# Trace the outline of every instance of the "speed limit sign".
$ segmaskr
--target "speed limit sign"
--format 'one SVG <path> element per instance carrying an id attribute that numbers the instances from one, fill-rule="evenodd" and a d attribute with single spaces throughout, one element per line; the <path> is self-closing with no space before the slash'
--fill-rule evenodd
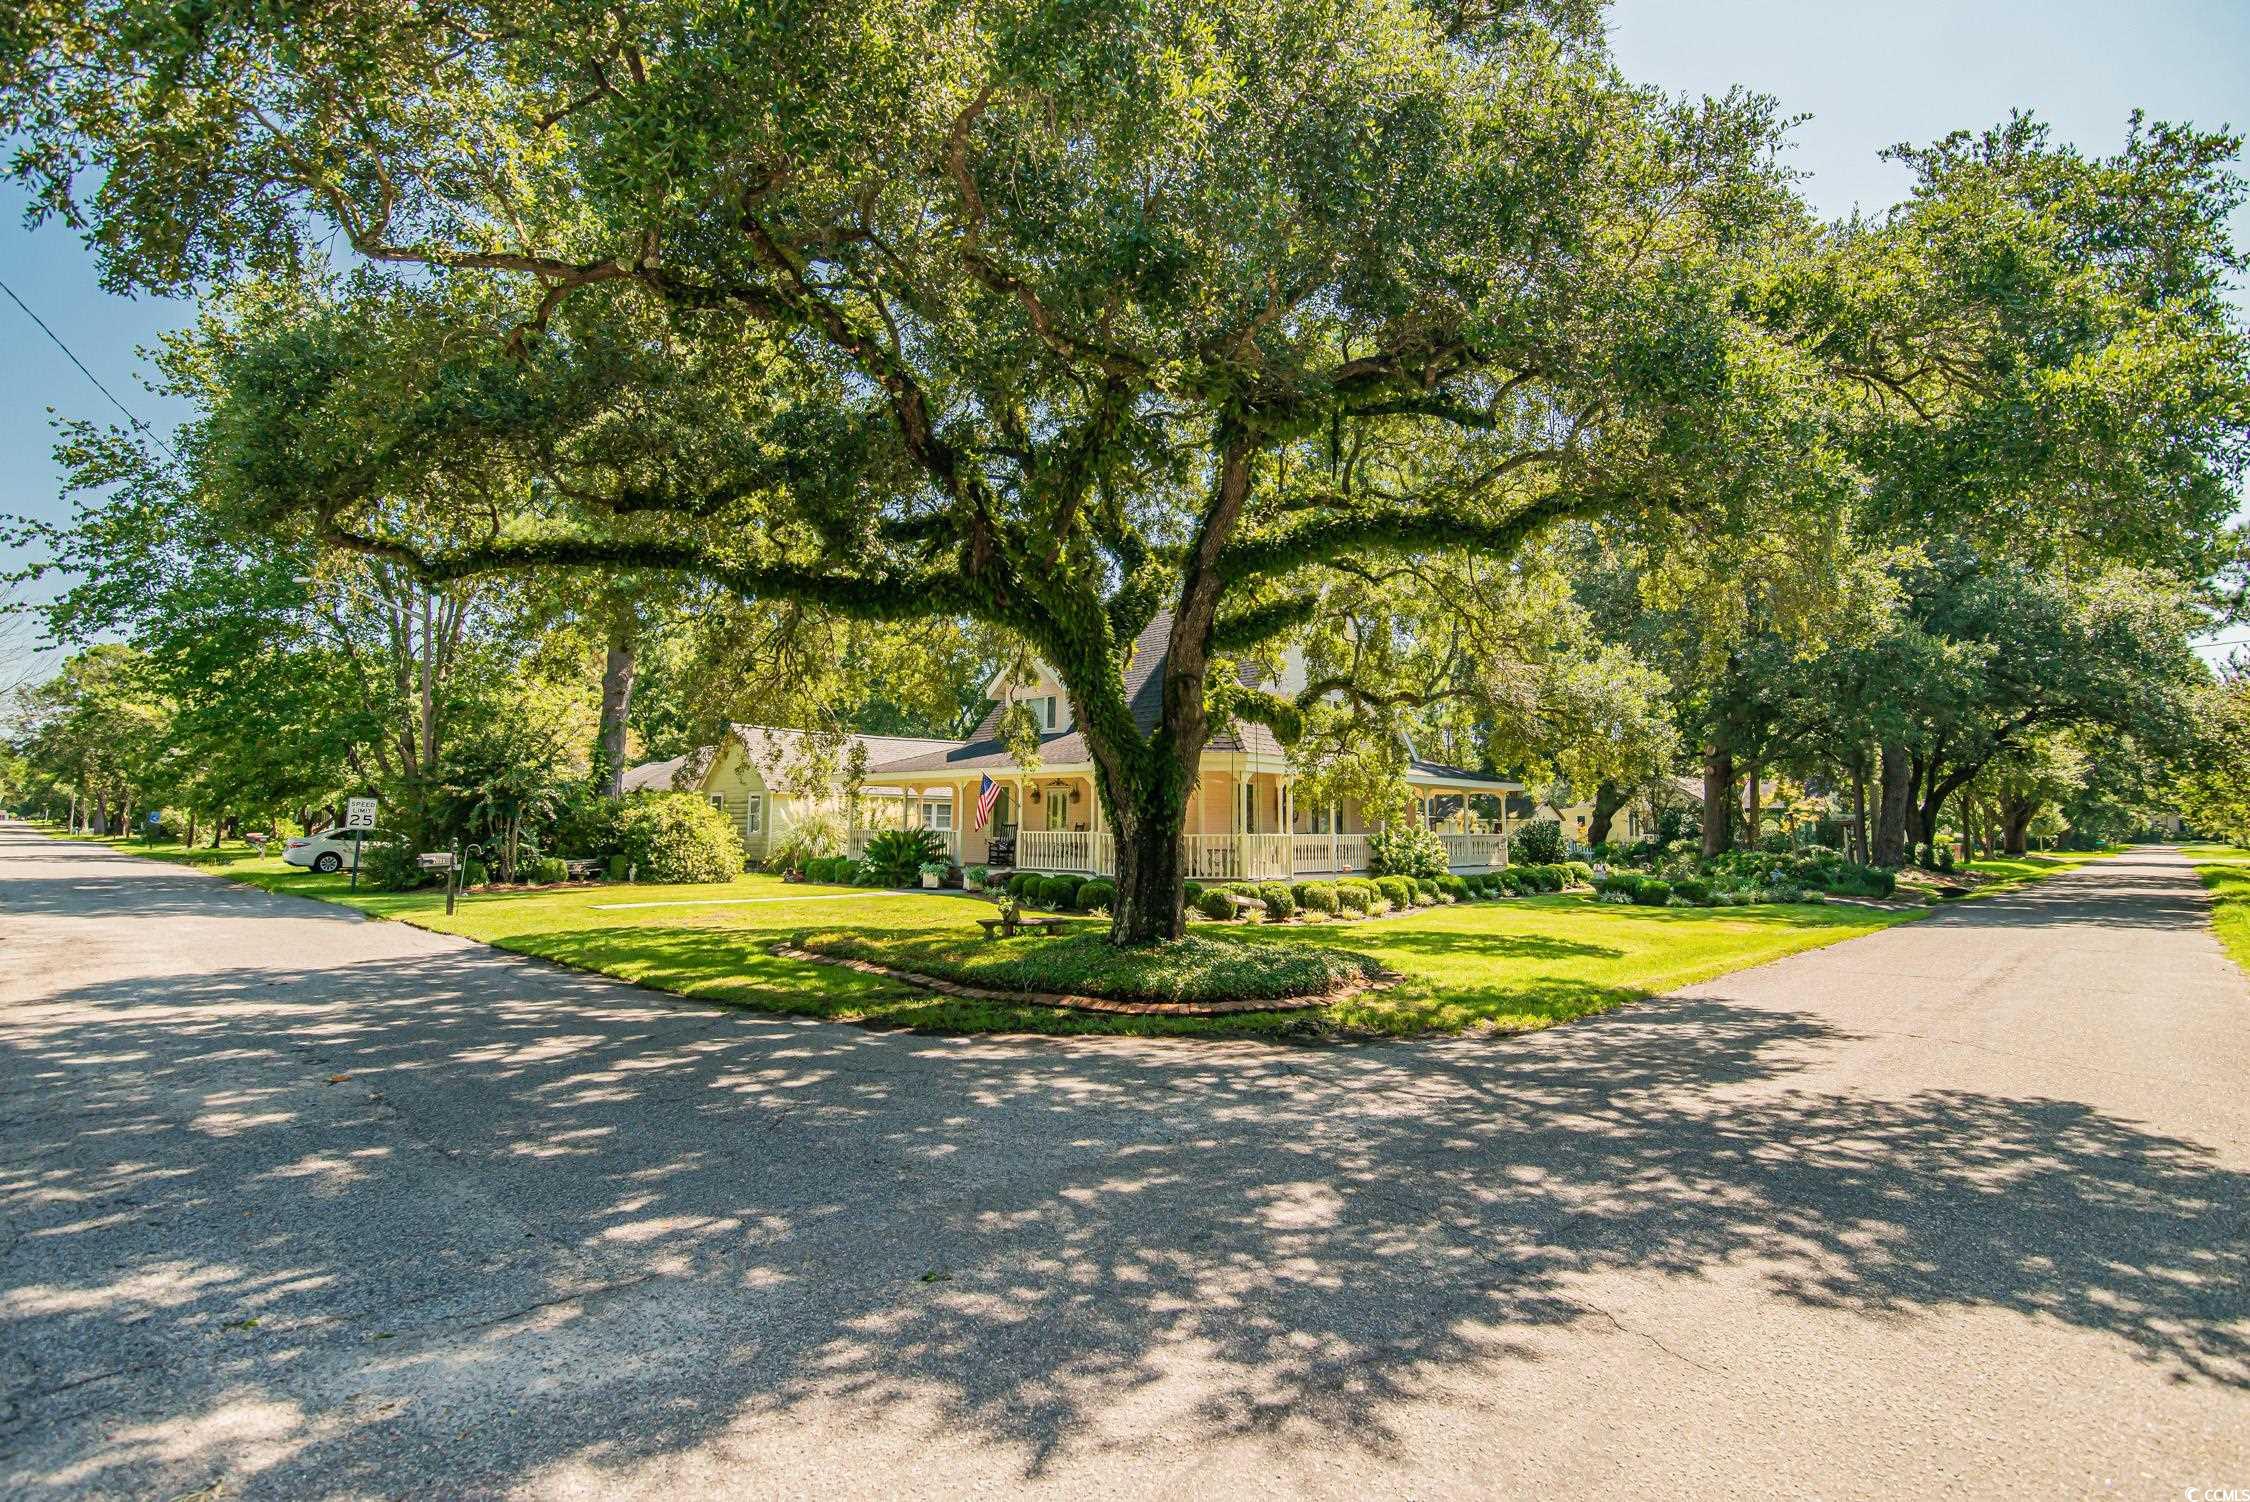
<path id="1" fill-rule="evenodd" d="M 379 800 L 373 797 L 351 797 L 347 801 L 345 829 L 371 829 L 375 827 Z"/>

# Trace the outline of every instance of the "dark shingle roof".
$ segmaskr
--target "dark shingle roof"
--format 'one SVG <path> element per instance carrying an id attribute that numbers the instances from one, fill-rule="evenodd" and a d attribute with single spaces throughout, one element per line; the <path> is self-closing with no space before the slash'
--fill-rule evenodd
<path id="1" fill-rule="evenodd" d="M 968 741 L 883 762 L 871 760 L 870 772 L 956 772 L 1015 769 L 1017 765 L 996 734 L 1003 705 L 997 701 Z M 1159 612 L 1133 641 L 1124 672 L 1124 689 L 1134 721 L 1143 734 L 1152 731 L 1162 719 L 1163 670 L 1172 618 L 1169 612 Z M 1243 723 L 1216 727 L 1205 745 L 1208 751 L 1283 756 L 1286 752 L 1269 728 L 1261 725 Z M 1091 751 L 1078 731 L 1065 731 L 1042 737 L 1039 748 L 1041 766 L 1078 766 L 1092 763 Z M 1254 686 L 1261 675 L 1245 668 L 1241 681 Z"/>

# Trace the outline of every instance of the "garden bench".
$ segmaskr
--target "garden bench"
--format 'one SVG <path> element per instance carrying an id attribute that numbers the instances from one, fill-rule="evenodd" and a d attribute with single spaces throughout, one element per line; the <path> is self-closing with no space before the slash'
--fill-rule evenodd
<path id="1" fill-rule="evenodd" d="M 995 917 L 977 919 L 986 939 L 991 940 L 1003 931 L 1011 938 L 1017 931 L 1027 931 L 1050 937 L 1063 932 L 1064 924 L 1060 918 L 1022 918 L 1011 922 L 1004 918 Z"/>
<path id="2" fill-rule="evenodd" d="M 606 863 L 594 858 L 574 859 L 566 858 L 563 863 L 565 867 L 567 878 L 574 881 L 595 879 L 604 869 Z"/>

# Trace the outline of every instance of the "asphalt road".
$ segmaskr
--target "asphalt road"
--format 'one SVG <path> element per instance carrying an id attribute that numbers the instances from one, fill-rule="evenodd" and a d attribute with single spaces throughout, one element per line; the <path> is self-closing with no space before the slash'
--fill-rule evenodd
<path id="1" fill-rule="evenodd" d="M 2250 989 L 2209 937 L 2201 892 L 2176 854 L 2139 851 L 2027 890 L 1533 1038 L 1329 1048 L 932 1038 L 730 1013 L 5 826 L 0 854 L 0 1494 L 24 1497 L 1156 1495 L 2181 1497 L 2187 1487 L 2250 1488 Z"/>

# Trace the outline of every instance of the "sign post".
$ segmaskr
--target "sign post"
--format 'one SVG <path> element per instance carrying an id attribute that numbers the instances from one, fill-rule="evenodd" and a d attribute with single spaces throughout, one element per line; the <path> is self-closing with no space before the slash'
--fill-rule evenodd
<path id="1" fill-rule="evenodd" d="M 375 826 L 379 801 L 373 797 L 352 797 L 347 800 L 345 828 L 354 831 L 371 831 Z M 350 888 L 356 891 L 360 863 L 364 852 L 364 840 L 354 842 Z"/>

